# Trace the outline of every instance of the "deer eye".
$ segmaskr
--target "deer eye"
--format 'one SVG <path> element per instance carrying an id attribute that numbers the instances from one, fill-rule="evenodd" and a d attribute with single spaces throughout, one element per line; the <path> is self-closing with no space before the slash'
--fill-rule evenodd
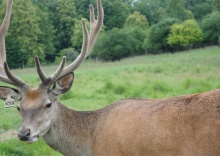
<path id="1" fill-rule="evenodd" d="M 17 110 L 20 111 L 20 109 L 17 105 Z"/>
<path id="2" fill-rule="evenodd" d="M 48 103 L 46 106 L 46 108 L 50 108 L 52 104 L 53 103 Z"/>

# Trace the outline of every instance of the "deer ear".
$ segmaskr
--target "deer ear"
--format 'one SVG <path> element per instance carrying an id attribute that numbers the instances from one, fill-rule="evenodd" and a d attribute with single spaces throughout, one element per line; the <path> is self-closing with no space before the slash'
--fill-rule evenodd
<path id="1" fill-rule="evenodd" d="M 0 86 L 0 99 L 6 100 L 7 99 L 7 95 L 10 95 L 11 98 L 16 101 L 20 101 L 22 97 L 21 96 L 21 95 L 17 89 L 12 88 L 8 87 Z"/>
<path id="2" fill-rule="evenodd" d="M 63 76 L 59 79 L 57 80 L 52 89 L 53 93 L 56 95 L 64 94 L 65 93 L 70 90 L 71 87 L 74 79 L 74 72 L 73 74 L 72 72 L 68 74 Z"/>

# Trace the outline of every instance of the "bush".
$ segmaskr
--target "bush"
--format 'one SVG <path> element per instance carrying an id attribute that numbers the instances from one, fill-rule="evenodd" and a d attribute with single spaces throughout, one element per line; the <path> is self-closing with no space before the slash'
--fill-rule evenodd
<path id="1" fill-rule="evenodd" d="M 167 40 L 170 30 L 170 28 L 173 24 L 178 22 L 179 20 L 173 18 L 169 18 L 164 20 L 163 20 L 157 24 L 156 24 L 150 28 L 150 32 L 149 33 L 145 39 L 142 47 L 149 53 L 158 53 L 166 51 L 170 51 L 171 49 L 170 45 L 168 45 Z"/>
<path id="2" fill-rule="evenodd" d="M 73 48 L 69 48 L 61 50 L 55 60 L 55 63 L 60 63 L 60 61 L 61 61 L 63 56 L 67 56 L 66 57 L 67 62 L 71 62 L 76 59 L 79 54 L 80 53 L 76 52 Z"/>
<path id="3" fill-rule="evenodd" d="M 107 32 L 100 35 L 99 39 L 98 39 L 95 48 L 94 46 L 94 51 L 93 56 L 102 58 L 105 60 L 110 60 L 112 61 L 119 60 L 122 58 L 135 55 L 144 54 L 144 51 L 141 46 L 145 36 L 145 34 L 143 30 L 137 27 L 132 28 L 128 27 L 130 28 L 125 28 L 121 29 L 115 28 Z"/>
<path id="4" fill-rule="evenodd" d="M 185 47 L 193 45 L 202 41 L 203 39 L 203 34 L 198 24 L 195 20 L 187 20 L 181 24 L 174 24 L 171 28 L 169 36 L 167 40 L 168 40 L 168 44 L 173 47 Z"/>

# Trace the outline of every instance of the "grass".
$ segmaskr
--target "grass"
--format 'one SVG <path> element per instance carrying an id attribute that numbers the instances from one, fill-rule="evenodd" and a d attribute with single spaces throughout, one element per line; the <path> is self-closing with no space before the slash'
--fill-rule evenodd
<path id="1" fill-rule="evenodd" d="M 75 73 L 75 79 L 71 90 L 67 94 L 60 96 L 59 100 L 70 108 L 77 110 L 94 110 L 99 109 L 111 103 L 120 99 L 131 97 L 158 98 L 164 98 L 168 97 L 207 91 L 210 90 L 220 88 L 220 49 L 216 46 L 207 48 L 182 52 L 173 54 L 148 55 L 124 59 L 118 62 L 94 62 L 89 60 L 85 61 Z M 30 145 L 17 141 L 17 139 L 13 139 L 4 142 L 0 142 L 0 155 L 60 155 L 52 150 L 41 140 L 38 142 Z M 0 135 L 11 129 L 18 129 L 21 123 L 21 118 L 15 108 L 5 109 L 2 102 L 0 106 Z M 28 69 L 13 70 L 13 72 L 27 82 L 36 87 L 38 85 L 39 79 L 34 69 L 30 68 Z M 45 72 L 49 74 L 56 69 L 57 66 L 52 66 L 48 67 L 44 67 Z"/>
<path id="2" fill-rule="evenodd" d="M 27 144 L 23 142 L 18 142 L 18 140 L 16 139 L 11 139 L 11 140 L 3 142 L 0 142 L 0 155 L 3 156 L 40 156 L 38 155 L 45 156 L 60 156 L 61 154 L 57 152 L 53 151 L 47 146 L 45 146 L 45 144 L 41 138 L 36 144 Z"/>

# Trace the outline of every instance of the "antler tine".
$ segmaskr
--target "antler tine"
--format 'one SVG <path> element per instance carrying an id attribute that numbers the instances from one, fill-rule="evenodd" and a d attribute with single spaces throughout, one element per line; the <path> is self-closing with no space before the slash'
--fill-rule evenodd
<path id="1" fill-rule="evenodd" d="M 38 74 L 42 82 L 41 84 L 45 86 L 49 87 L 56 81 L 58 77 L 61 73 L 62 72 L 66 62 L 66 57 L 64 56 L 61 63 L 57 69 L 53 74 L 52 76 L 48 77 L 47 78 L 43 71 L 39 60 L 38 56 L 35 56 L 35 61 Z"/>
<path id="2" fill-rule="evenodd" d="M 48 85 L 49 87 L 54 84 L 54 81 L 55 83 L 57 79 L 63 70 L 66 62 L 66 58 L 64 55 L 61 63 L 59 67 L 58 68 L 50 78 L 50 83 Z"/>
<path id="3" fill-rule="evenodd" d="M 5 76 L 1 75 L 0 74 L 0 79 L 3 83 L 4 82 L 8 84 L 15 85 L 16 86 L 14 82 L 13 82 Z"/>
<path id="4" fill-rule="evenodd" d="M 0 28 L 0 56 L 1 54 L 0 61 L 0 73 L 1 75 L 5 75 L 5 71 L 4 73 L 3 69 L 4 68 L 3 65 L 6 60 L 6 56 L 5 41 L 5 37 L 7 30 L 8 30 L 11 16 L 12 8 L 12 4 L 13 0 L 8 0 L 7 4 L 6 13 L 4 19 Z"/>
<path id="5" fill-rule="evenodd" d="M 1 31 L 3 36 L 4 35 L 5 36 L 9 27 L 10 20 L 12 11 L 12 6 L 13 0 L 8 0 L 7 5 L 7 9 L 3 22 L 1 26 Z"/>
<path id="6" fill-rule="evenodd" d="M 65 68 L 59 77 L 59 78 L 66 74 L 70 72 L 72 72 L 78 68 L 79 66 L 85 59 L 90 53 L 91 52 L 96 40 L 99 33 L 102 25 L 103 23 L 104 12 L 102 6 L 101 0 L 97 0 L 98 16 L 97 20 L 95 19 L 94 10 L 93 6 L 91 4 L 90 7 L 90 34 L 88 34 L 88 30 L 85 24 L 84 20 L 82 20 L 83 32 L 83 37 L 84 39 L 82 49 L 80 54 L 76 59 L 75 61 Z"/>
<path id="7" fill-rule="evenodd" d="M 60 73 L 59 78 L 63 76 L 64 75 L 69 74 L 67 73 L 72 72 L 79 67 L 79 65 L 83 62 L 86 57 L 89 40 L 89 36 L 87 26 L 86 28 L 85 22 L 86 21 L 82 20 L 83 36 L 83 43 L 81 52 L 74 62 L 69 65 L 70 66 L 65 67 L 61 74 Z"/>
<path id="8" fill-rule="evenodd" d="M 11 79 L 12 83 L 9 83 L 14 85 L 21 88 L 25 86 L 28 86 L 25 82 L 12 74 L 8 66 L 7 62 L 4 62 L 4 69 L 6 74 L 10 81 Z"/>
<path id="9" fill-rule="evenodd" d="M 48 83 L 48 79 L 44 73 L 41 67 L 41 66 L 38 56 L 35 56 L 35 61 L 37 72 L 40 78 L 43 83 Z"/>
<path id="10" fill-rule="evenodd" d="M 103 23 L 104 13 L 104 9 L 103 11 L 101 0 L 98 0 L 97 4 L 97 8 L 98 12 L 97 20 L 95 20 L 94 10 L 93 5 L 90 4 L 90 34 L 89 45 L 87 53 L 87 57 L 91 52 L 98 36 L 100 30 Z"/>
<path id="11" fill-rule="evenodd" d="M 10 71 L 10 70 L 6 61 L 6 54 L 5 41 L 5 37 L 9 27 L 11 16 L 12 10 L 12 6 L 13 0 L 8 0 L 7 3 L 6 13 L 4 19 L 0 28 L 0 62 L 0 80 L 4 82 L 9 84 L 14 85 L 21 88 L 21 87 L 28 86 L 25 82 L 20 79 L 12 74 Z"/>

